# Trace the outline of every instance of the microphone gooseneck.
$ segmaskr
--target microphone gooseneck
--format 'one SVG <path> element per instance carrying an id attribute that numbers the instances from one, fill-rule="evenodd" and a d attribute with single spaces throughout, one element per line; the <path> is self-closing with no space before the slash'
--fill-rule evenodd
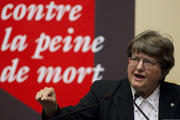
<path id="1" fill-rule="evenodd" d="M 140 97 L 139 93 L 137 92 L 134 94 L 134 98 L 133 102 L 136 107 L 143 115 L 146 119 L 146 120 L 150 120 L 147 116 L 138 105 L 137 105 L 135 101 L 136 101 L 136 99 Z"/>

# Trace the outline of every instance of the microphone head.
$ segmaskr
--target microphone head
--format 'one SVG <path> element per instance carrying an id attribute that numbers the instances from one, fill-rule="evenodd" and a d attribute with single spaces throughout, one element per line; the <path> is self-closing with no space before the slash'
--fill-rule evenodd
<path id="1" fill-rule="evenodd" d="M 137 91 L 134 95 L 135 98 L 139 98 L 140 96 L 140 95 Z"/>

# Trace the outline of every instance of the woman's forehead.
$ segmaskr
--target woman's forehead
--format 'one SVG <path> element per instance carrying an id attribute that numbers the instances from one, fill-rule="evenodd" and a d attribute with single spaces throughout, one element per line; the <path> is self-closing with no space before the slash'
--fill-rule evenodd
<path id="1" fill-rule="evenodd" d="M 143 57 L 148 58 L 152 60 L 157 60 L 153 57 L 148 55 L 148 54 L 141 52 L 135 52 L 131 54 L 133 55 L 131 56 L 136 56 L 141 57 L 145 58 Z"/>

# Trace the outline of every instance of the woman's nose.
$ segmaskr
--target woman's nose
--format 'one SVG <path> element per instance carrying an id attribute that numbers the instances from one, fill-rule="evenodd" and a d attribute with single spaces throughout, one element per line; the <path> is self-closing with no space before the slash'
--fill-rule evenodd
<path id="1" fill-rule="evenodd" d="M 144 65 L 143 60 L 140 60 L 139 63 L 138 63 L 136 68 L 139 70 L 144 70 Z"/>

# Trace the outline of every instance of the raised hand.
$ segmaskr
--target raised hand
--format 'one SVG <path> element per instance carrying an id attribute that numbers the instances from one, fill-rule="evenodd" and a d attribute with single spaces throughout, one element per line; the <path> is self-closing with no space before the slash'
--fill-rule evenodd
<path id="1" fill-rule="evenodd" d="M 38 92 L 37 93 L 35 98 L 43 107 L 46 115 L 49 117 L 53 116 L 56 112 L 57 110 L 57 103 L 56 96 L 54 88 L 50 87 L 44 87 L 46 88 L 42 89 Z"/>

